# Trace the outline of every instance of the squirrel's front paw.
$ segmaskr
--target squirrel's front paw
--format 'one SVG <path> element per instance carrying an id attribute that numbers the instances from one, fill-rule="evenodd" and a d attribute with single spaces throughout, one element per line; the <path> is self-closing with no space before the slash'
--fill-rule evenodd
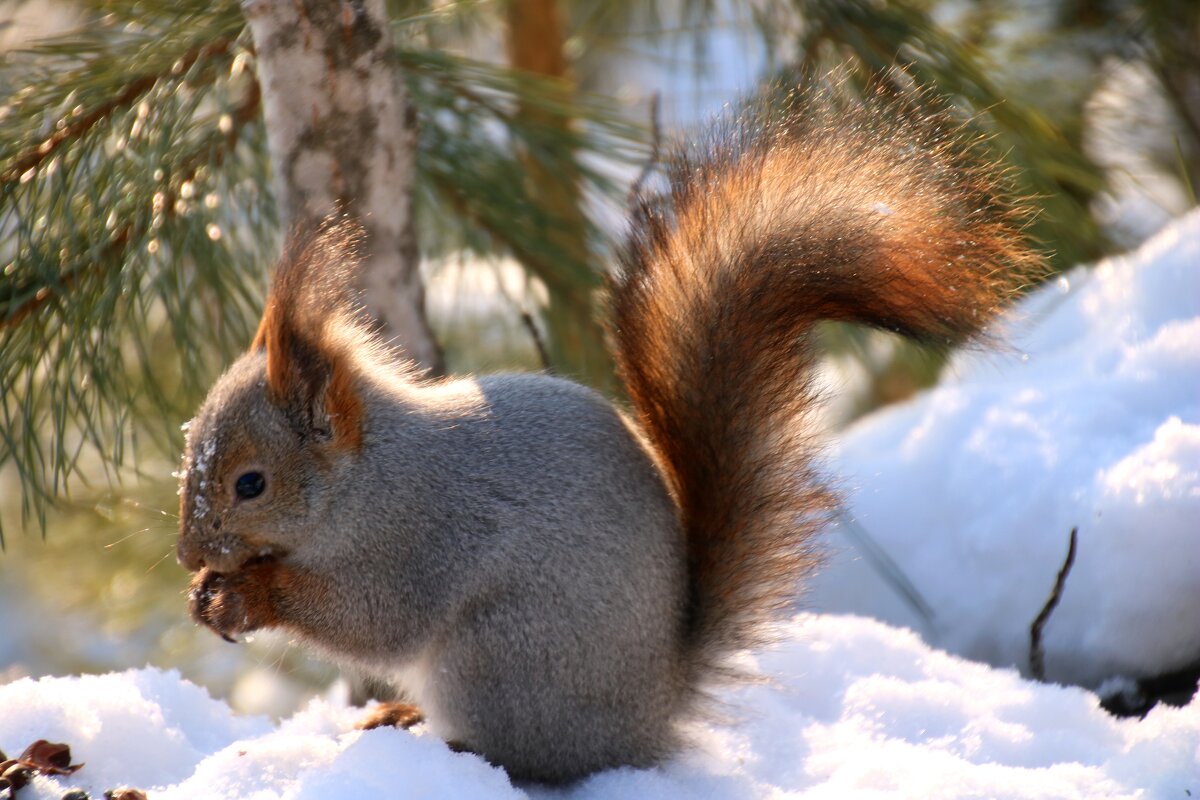
<path id="1" fill-rule="evenodd" d="M 189 595 L 189 610 L 194 620 L 208 627 L 228 641 L 233 642 L 237 634 L 246 633 L 275 624 L 277 620 L 270 598 L 274 565 L 270 562 L 251 564 L 231 574 L 221 574 L 206 568 L 197 573 L 192 580 Z"/>

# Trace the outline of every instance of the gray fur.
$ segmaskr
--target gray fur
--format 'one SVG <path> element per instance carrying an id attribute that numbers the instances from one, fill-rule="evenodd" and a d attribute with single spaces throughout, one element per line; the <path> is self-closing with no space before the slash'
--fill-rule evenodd
<path id="1" fill-rule="evenodd" d="M 330 602 L 309 607 L 298 601 L 285 625 L 337 661 L 401 687 L 408 699 L 422 707 L 433 731 L 503 766 L 515 777 L 563 781 L 612 765 L 653 763 L 677 741 L 672 727 L 686 698 L 680 644 L 685 587 L 683 544 L 675 507 L 646 448 L 612 405 L 588 388 L 544 375 L 504 375 L 423 386 L 387 377 L 359 382 L 366 409 L 362 451 L 321 464 L 318 458 L 305 459 L 286 477 L 299 483 L 298 496 L 289 498 L 286 529 L 258 532 L 289 563 L 333 580 Z M 222 452 L 227 442 L 270 435 L 302 452 L 306 447 L 263 393 L 264 356 L 254 352 L 244 357 L 217 383 L 193 424 L 189 453 Z M 199 476 L 188 474 L 181 550 L 205 551 L 204 538 L 220 542 L 245 532 L 193 523 Z M 249 464 L 280 458 L 262 452 L 245 463 L 209 463 L 210 485 L 229 485 Z M 232 571 L 247 554 L 235 552 L 222 568 Z"/>
<path id="2" fill-rule="evenodd" d="M 639 420 L 634 425 L 594 391 L 537 374 L 423 383 L 391 361 L 349 306 L 355 231 L 335 219 L 311 236 L 292 237 L 278 268 L 255 344 L 215 386 L 192 427 L 182 486 L 180 561 L 193 571 L 192 613 L 223 636 L 279 625 L 422 707 L 433 732 L 506 768 L 513 777 L 563 782 L 609 766 L 652 764 L 677 745 L 676 725 L 733 651 L 769 640 L 772 623 L 792 605 L 797 579 L 816 565 L 813 538 L 837 500 L 819 477 L 808 419 L 814 401 L 812 327 L 821 319 L 853 320 L 936 343 L 971 339 L 1039 263 L 1021 236 L 1021 214 L 1004 198 L 998 173 L 955 139 L 944 114 L 924 115 L 882 90 L 873 100 L 848 104 L 803 92 L 746 118 L 711 149 L 675 163 L 669 196 L 639 199 L 623 273 L 612 285 L 613 350 Z M 266 474 L 266 491 L 239 501 L 234 484 L 248 469 Z"/>

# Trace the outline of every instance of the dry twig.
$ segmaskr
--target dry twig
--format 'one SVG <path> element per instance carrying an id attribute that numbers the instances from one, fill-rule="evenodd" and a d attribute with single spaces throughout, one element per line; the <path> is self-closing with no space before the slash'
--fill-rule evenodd
<path id="1" fill-rule="evenodd" d="M 521 318 L 528 331 L 539 356 L 543 369 L 548 373 L 554 373 L 554 369 L 546 347 L 544 341 L 533 317 L 528 311 L 523 309 L 521 312 Z"/>
<path id="2" fill-rule="evenodd" d="M 1033 677 L 1041 682 L 1045 680 L 1044 650 L 1042 646 L 1042 631 L 1061 598 L 1066 579 L 1073 565 L 1076 553 L 1078 528 L 1077 526 L 1070 531 L 1069 546 L 1065 560 L 1058 574 L 1051 594 L 1031 626 L 1030 633 L 1030 670 Z"/>

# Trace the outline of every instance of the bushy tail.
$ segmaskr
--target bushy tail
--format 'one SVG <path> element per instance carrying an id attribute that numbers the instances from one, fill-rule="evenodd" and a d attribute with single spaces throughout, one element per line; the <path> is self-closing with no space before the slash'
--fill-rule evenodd
<path id="1" fill-rule="evenodd" d="M 692 665 L 705 671 L 732 650 L 760 643 L 777 613 L 791 605 L 797 580 L 815 565 L 812 535 L 827 520 L 837 500 L 816 474 L 811 427 L 814 322 L 825 319 L 858 322 L 938 345 L 977 337 L 999 307 L 1041 263 L 1022 237 L 1023 214 L 1003 197 L 1001 175 L 980 155 L 978 143 L 955 133 L 947 115 L 915 100 L 875 93 L 865 101 L 848 99 L 826 87 L 764 102 L 669 164 L 670 191 L 637 200 L 624 268 L 611 285 L 612 331 L 618 365 L 644 429 L 661 454 L 678 499 L 688 540 L 691 592 L 687 633 Z"/>

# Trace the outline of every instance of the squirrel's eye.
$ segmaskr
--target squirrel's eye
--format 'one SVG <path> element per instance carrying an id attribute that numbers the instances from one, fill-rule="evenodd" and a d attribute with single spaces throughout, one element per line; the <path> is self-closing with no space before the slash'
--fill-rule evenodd
<path id="1" fill-rule="evenodd" d="M 235 491 L 239 498 L 248 499 L 259 496 L 263 491 L 265 487 L 265 479 L 261 473 L 257 472 L 248 472 L 239 477 L 235 485 Z"/>

